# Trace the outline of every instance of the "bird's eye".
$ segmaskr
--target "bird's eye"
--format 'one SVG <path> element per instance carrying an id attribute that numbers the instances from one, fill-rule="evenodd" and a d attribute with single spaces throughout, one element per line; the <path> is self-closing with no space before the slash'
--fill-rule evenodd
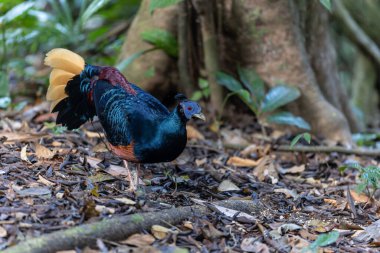
<path id="1" fill-rule="evenodd" d="M 187 110 L 191 111 L 193 108 L 189 106 L 188 108 L 187 106 Z"/>

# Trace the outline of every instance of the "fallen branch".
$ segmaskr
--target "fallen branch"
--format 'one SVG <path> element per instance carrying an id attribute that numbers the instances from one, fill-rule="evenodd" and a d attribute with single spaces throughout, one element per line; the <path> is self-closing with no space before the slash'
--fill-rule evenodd
<path id="1" fill-rule="evenodd" d="M 212 212 L 209 208 L 199 205 L 175 208 L 154 212 L 130 215 L 121 217 L 117 217 L 89 224 L 82 225 L 65 230 L 59 231 L 44 235 L 40 237 L 27 240 L 5 250 L 3 253 L 22 253 L 26 252 L 35 253 L 45 253 L 73 249 L 77 247 L 81 248 L 85 246 L 94 244 L 97 238 L 112 241 L 120 241 L 135 233 L 138 233 L 143 230 L 149 230 L 154 225 L 159 225 L 176 224 L 191 217 L 195 214 L 200 215 L 205 215 Z M 241 212 L 259 214 L 263 208 L 259 205 L 255 204 L 251 201 L 233 200 L 223 201 L 214 202 L 213 204 L 236 210 Z"/>
<path id="2" fill-rule="evenodd" d="M 342 147 L 338 146 L 330 146 L 332 147 L 324 146 L 296 146 L 292 147 L 288 146 L 276 146 L 272 148 L 276 151 L 293 152 L 319 153 L 330 153 L 335 152 L 343 154 L 351 154 L 363 156 L 380 156 L 380 150 L 367 150 L 355 148 L 356 149 Z"/>
<path id="3" fill-rule="evenodd" d="M 373 150 L 369 150 L 357 148 L 347 148 L 339 146 L 303 146 L 301 145 L 292 147 L 290 146 L 285 145 L 281 145 L 279 146 L 274 146 L 271 148 L 275 151 L 284 152 L 294 152 L 317 153 L 330 153 L 335 152 L 343 154 L 351 154 L 363 156 L 380 156 L 380 151 L 379 149 Z M 225 143 L 222 145 L 226 148 L 240 150 L 245 148 L 249 146 L 249 145 L 244 144 L 242 145 Z"/>

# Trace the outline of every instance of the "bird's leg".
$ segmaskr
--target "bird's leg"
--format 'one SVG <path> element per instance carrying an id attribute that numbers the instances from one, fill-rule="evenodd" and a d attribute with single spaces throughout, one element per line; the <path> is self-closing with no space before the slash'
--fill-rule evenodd
<path id="1" fill-rule="evenodd" d="M 133 177 L 132 177 L 130 169 L 129 171 L 128 162 L 125 160 L 123 160 L 125 168 L 126 168 L 128 174 L 129 184 L 129 191 L 134 192 L 136 192 L 136 188 Z"/>
<path id="2" fill-rule="evenodd" d="M 139 184 L 139 175 L 138 177 L 140 167 L 140 163 L 135 164 L 138 166 L 136 166 L 135 175 L 135 181 L 137 188 Z"/>

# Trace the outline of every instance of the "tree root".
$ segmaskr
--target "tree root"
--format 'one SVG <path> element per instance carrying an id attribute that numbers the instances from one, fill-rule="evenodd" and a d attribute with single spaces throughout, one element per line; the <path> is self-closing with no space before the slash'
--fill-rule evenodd
<path id="1" fill-rule="evenodd" d="M 67 250 L 94 244 L 97 238 L 112 241 L 117 241 L 125 239 L 131 234 L 138 233 L 143 230 L 149 230 L 152 225 L 159 225 L 176 224 L 195 215 L 205 215 L 213 212 L 210 208 L 199 205 L 175 208 L 161 211 L 130 215 L 121 217 L 116 217 L 89 224 L 82 225 L 68 229 L 63 231 L 59 231 L 44 235 L 40 237 L 27 240 L 5 250 L 4 253 L 21 253 L 30 252 L 43 253 L 54 252 L 62 250 Z M 263 207 L 256 204 L 254 205 L 252 201 L 233 200 L 223 201 L 214 202 L 213 204 L 233 209 L 237 211 L 257 214 L 261 213 Z"/>

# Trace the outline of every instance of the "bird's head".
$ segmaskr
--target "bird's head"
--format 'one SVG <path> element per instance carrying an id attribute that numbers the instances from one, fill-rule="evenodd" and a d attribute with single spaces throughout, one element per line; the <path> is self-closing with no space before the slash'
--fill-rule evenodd
<path id="1" fill-rule="evenodd" d="M 179 101 L 179 103 L 178 107 L 180 115 L 184 117 L 187 120 L 189 120 L 194 117 L 194 118 L 198 118 L 202 120 L 204 120 L 206 119 L 204 114 L 201 112 L 201 108 L 198 103 L 188 100 L 183 94 L 179 94 L 175 96 L 175 99 Z"/>

